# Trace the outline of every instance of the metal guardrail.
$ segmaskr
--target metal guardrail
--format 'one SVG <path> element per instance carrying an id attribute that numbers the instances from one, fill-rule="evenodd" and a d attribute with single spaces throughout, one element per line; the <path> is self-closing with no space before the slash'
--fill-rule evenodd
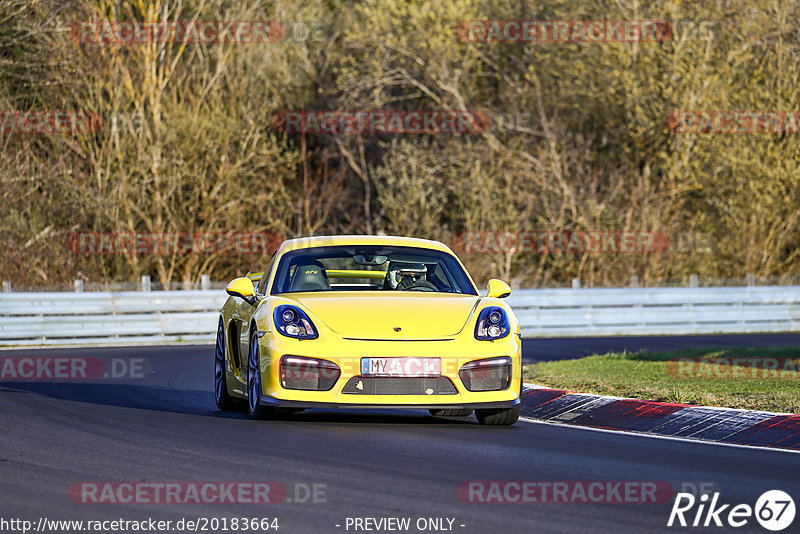
<path id="1" fill-rule="evenodd" d="M 507 300 L 518 315 L 524 336 L 645 335 L 800 331 L 800 286 L 756 287 L 569 289 L 515 290 Z M 182 341 L 213 341 L 219 309 L 227 297 L 221 290 L 189 290 L 183 291 L 60 293 L 0 293 L 0 345 L 40 345 Z"/>
<path id="2" fill-rule="evenodd" d="M 227 297 L 223 290 L 188 290 L 183 291 L 60 293 L 0 293 L 0 345 L 42 345 L 139 342 L 154 343 L 169 341 L 213 341 L 219 310 Z"/>
<path id="3" fill-rule="evenodd" d="M 656 288 L 572 289 L 523 290 L 512 293 L 509 300 L 520 321 L 523 335 L 534 336 L 643 335 L 668 335 L 726 333 L 785 332 L 800 330 L 800 286 L 768 286 L 762 287 Z"/>

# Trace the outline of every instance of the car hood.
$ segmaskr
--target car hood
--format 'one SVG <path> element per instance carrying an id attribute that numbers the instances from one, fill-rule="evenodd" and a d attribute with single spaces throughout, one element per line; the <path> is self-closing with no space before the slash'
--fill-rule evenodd
<path id="1" fill-rule="evenodd" d="M 387 340 L 429 340 L 453 337 L 461 331 L 480 300 L 479 296 L 430 293 L 393 293 L 389 295 L 349 292 L 311 292 L 280 296 L 296 302 L 308 310 L 330 329 L 344 337 L 354 339 Z"/>

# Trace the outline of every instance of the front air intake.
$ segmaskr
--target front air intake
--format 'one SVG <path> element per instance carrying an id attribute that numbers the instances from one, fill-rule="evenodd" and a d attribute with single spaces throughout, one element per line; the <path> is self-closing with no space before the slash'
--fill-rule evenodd
<path id="1" fill-rule="evenodd" d="M 512 366 L 511 359 L 507 357 L 500 357 L 474 361 L 464 365 L 458 373 L 466 389 L 473 392 L 492 391 L 497 391 L 506 389 L 510 386 L 511 380 L 511 372 Z"/>
<path id="2" fill-rule="evenodd" d="M 356 377 L 349 379 L 342 391 L 343 394 L 378 395 L 454 395 L 458 392 L 452 382 L 446 377 Z"/>
<path id="3" fill-rule="evenodd" d="M 295 390 L 328 391 L 333 387 L 341 374 L 340 369 L 335 363 L 325 360 L 305 357 L 291 356 L 282 356 L 280 367 L 280 383 L 283 388 Z"/>

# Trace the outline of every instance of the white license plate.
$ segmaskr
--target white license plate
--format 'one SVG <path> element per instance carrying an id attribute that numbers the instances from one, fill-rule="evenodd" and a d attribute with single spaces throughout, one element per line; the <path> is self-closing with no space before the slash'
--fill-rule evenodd
<path id="1" fill-rule="evenodd" d="M 398 357 L 396 358 L 361 358 L 361 374 L 367 376 L 413 377 L 437 377 L 441 375 L 441 358 L 428 358 Z"/>

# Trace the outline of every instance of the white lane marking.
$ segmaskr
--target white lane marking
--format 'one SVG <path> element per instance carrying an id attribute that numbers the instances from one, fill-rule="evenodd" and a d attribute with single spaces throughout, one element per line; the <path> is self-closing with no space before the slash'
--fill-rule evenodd
<path id="1" fill-rule="evenodd" d="M 747 445 L 714 441 L 672 436 L 643 433 L 634 431 L 628 431 L 599 428 L 562 423 L 553 421 L 539 420 L 521 416 L 519 421 L 531 424 L 536 424 L 551 425 L 578 430 L 582 430 L 607 433 L 631 435 L 649 438 L 670 440 L 703 445 L 710 445 L 749 449 L 754 449 L 774 452 L 778 452 L 800 454 L 800 450 L 785 449 L 768 447 L 753 445 Z"/>

